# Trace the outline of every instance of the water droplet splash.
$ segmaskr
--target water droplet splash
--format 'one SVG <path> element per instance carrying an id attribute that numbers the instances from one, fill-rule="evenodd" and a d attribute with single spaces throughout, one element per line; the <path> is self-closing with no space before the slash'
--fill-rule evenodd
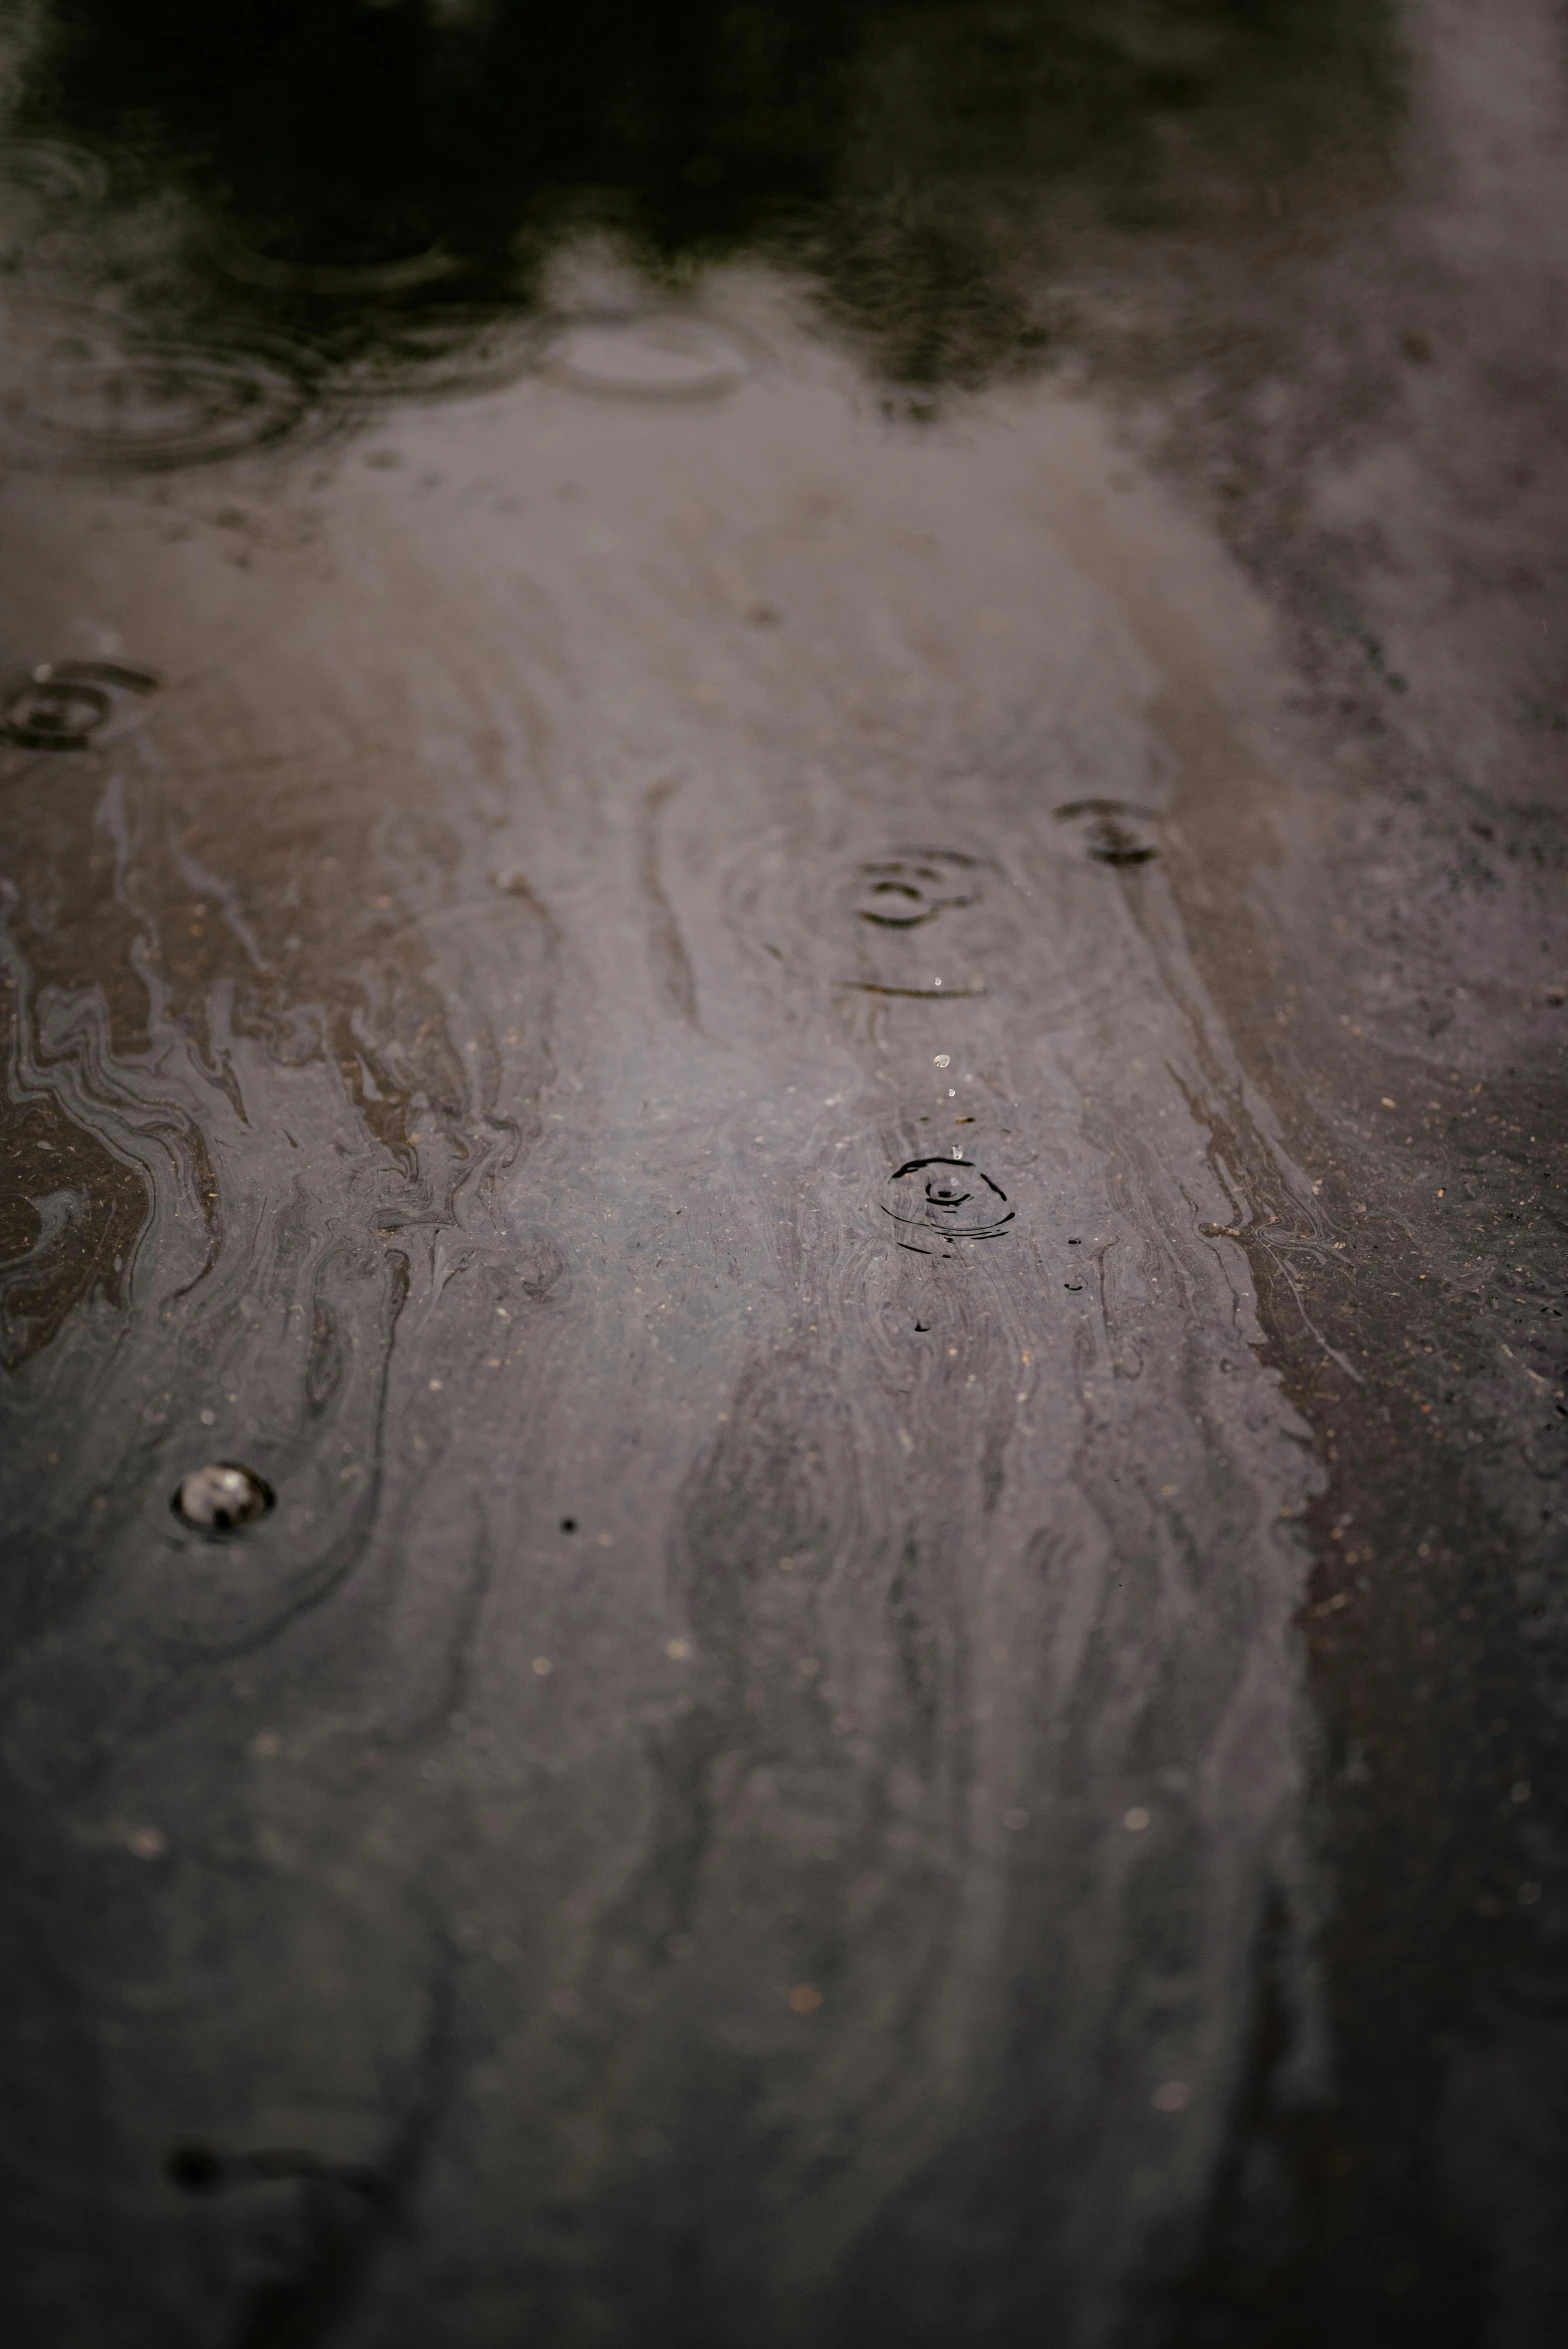
<path id="1" fill-rule="evenodd" d="M 890 1177 L 881 1208 L 903 1230 L 899 1244 L 923 1253 L 944 1253 L 934 1242 L 989 1239 L 1000 1235 L 1016 1216 L 1001 1186 L 967 1159 L 926 1156 L 905 1163 Z"/>

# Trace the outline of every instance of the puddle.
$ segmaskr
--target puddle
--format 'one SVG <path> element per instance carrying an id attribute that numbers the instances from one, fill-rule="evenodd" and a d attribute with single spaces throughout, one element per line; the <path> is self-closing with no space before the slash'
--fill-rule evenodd
<path id="1" fill-rule="evenodd" d="M 72 2337 L 420 2342 L 569 2337 L 1098 2344 L 1151 2327 L 1218 2341 L 1326 2307 L 1434 2339 L 1472 2286 L 1427 2187 L 1442 2065 L 1560 1901 L 1549 1854 L 1553 1508 L 1565 1423 L 1545 1297 L 1562 948 L 1550 928 L 1556 461 L 1504 317 L 1549 314 L 1551 207 L 1508 215 L 1538 282 L 1465 277 L 1469 212 L 1434 213 L 1472 93 L 1504 74 L 1488 23 L 1436 10 L 1023 6 L 561 16 L 483 4 L 186 13 L 48 1 L 4 37 L 2 528 L 14 591 L 0 689 L 9 843 L 0 899 L 8 1117 L 0 1137 L 7 1743 L 19 1896 L 6 2111 L 27 2202 L 5 2288 Z M 1543 66 L 1484 137 L 1486 209 L 1555 87 Z"/>

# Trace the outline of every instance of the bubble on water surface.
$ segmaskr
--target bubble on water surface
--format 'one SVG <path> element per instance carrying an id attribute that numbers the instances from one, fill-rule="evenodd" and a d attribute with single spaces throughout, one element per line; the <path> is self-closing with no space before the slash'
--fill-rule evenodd
<path id="1" fill-rule="evenodd" d="M 546 344 L 542 365 L 548 376 L 574 389 L 605 396 L 655 401 L 683 401 L 715 398 L 738 388 L 750 374 L 750 363 L 738 340 L 723 327 L 700 317 L 673 314 L 579 321 L 558 327 Z"/>
<path id="2" fill-rule="evenodd" d="M 0 690 L 0 740 L 27 749 L 80 751 L 118 737 L 144 713 L 143 704 L 159 683 L 156 673 L 109 661 L 67 661 L 58 663 L 42 662 Z"/>
<path id="3" fill-rule="evenodd" d="M 900 1244 L 924 1253 L 942 1253 L 939 1242 L 986 1240 L 1000 1235 L 1016 1216 L 1002 1187 L 969 1159 L 949 1157 L 921 1157 L 904 1163 L 889 1179 L 881 1209 L 900 1228 Z"/>
<path id="4" fill-rule="evenodd" d="M 203 1531 L 226 1532 L 264 1516 L 275 1505 L 272 1489 L 256 1472 L 237 1462 L 212 1462 L 186 1475 L 171 1498 L 172 1509 L 187 1524 Z"/>
<path id="5" fill-rule="evenodd" d="M 119 333 L 105 320 L 72 317 L 9 336 L 0 393 L 0 426 L 15 458 L 63 470 L 154 472 L 216 462 L 283 441 L 305 426 L 315 407 L 314 369 L 304 354 L 285 342 L 247 340 L 216 345 Z"/>
<path id="6" fill-rule="evenodd" d="M 1153 812 L 1136 804 L 1104 799 L 1091 799 L 1064 804 L 1053 811 L 1058 821 L 1073 824 L 1085 852 L 1096 861 L 1117 866 L 1132 866 L 1152 860 L 1159 854 L 1152 834 L 1156 819 Z"/>

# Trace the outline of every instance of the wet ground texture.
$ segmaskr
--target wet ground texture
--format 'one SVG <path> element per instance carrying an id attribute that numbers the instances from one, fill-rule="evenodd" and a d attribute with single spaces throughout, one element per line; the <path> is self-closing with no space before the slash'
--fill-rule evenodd
<path id="1" fill-rule="evenodd" d="M 4 2315 L 19 2349 L 1537 2349 L 1568 2334 L 1568 1399 L 1565 1251 L 1568 28 L 1549 0 L 923 0 L 539 11 L 508 0 L 283 0 L 266 10 L 21 0 L 0 11 L 0 1016 L 7 1062 L 0 1178 Z"/>

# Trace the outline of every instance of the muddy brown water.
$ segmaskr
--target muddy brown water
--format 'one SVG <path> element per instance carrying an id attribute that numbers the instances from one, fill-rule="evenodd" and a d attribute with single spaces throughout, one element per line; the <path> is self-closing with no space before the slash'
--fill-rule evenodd
<path id="1" fill-rule="evenodd" d="M 13 11 L 4 49 L 0 784 L 7 1111 L 0 1160 L 4 1388 L 5 2288 L 10 2338 L 40 2348 L 713 2349 L 1556 2342 L 1568 2309 L 1562 1583 L 1564 890 L 1563 27 L 1548 7 L 959 9 L 594 14 L 551 33 L 497 5 L 313 9 L 222 30 L 186 7 Z"/>

